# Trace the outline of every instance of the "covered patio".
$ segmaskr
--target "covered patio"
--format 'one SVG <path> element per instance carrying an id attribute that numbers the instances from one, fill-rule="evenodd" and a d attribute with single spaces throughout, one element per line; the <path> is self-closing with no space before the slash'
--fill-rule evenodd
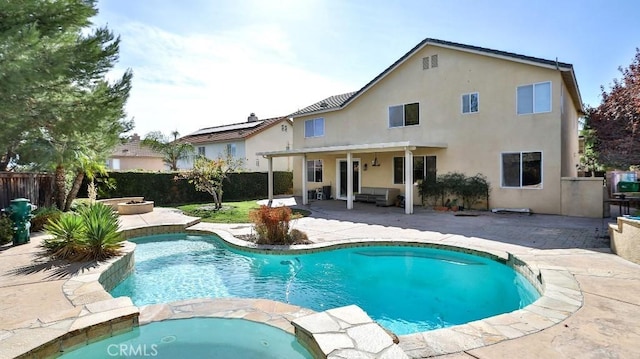
<path id="1" fill-rule="evenodd" d="M 326 155 L 331 156 L 340 155 L 346 157 L 346 169 L 353 168 L 354 160 L 354 154 L 379 153 L 398 152 L 403 153 L 405 164 L 409 164 L 413 163 L 413 154 L 417 149 L 422 148 L 426 149 L 430 148 L 441 149 L 447 148 L 447 143 L 414 143 L 414 141 L 404 141 L 400 142 L 376 143 L 369 144 L 332 146 L 305 148 L 279 151 L 261 152 L 256 155 L 262 156 L 268 160 L 268 199 L 273 201 L 273 158 L 278 157 L 300 157 L 302 166 L 301 177 L 302 204 L 308 204 L 308 199 L 306 195 L 308 188 L 308 180 L 306 168 L 308 157 L 310 155 Z M 411 165 L 404 165 L 404 182 L 405 214 L 412 214 L 414 210 L 414 177 L 413 168 Z M 346 170 L 346 209 L 353 209 L 354 195 L 357 191 L 353 186 L 353 171 Z"/>

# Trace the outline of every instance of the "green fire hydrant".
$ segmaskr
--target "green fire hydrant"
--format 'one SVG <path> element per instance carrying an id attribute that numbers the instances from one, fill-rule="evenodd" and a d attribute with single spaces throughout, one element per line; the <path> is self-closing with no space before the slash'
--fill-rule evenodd
<path id="1" fill-rule="evenodd" d="M 13 223 L 14 234 L 13 235 L 13 245 L 18 245 L 28 243 L 30 240 L 30 228 L 31 224 L 30 221 L 33 216 L 31 213 L 32 210 L 35 210 L 36 206 L 30 203 L 28 199 L 24 198 L 18 198 L 10 201 L 11 203 L 9 207 L 3 209 L 9 216 Z"/>

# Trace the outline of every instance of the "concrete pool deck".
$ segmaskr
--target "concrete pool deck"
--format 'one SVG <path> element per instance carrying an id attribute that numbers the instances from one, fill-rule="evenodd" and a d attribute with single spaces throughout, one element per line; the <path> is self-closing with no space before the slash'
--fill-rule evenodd
<path id="1" fill-rule="evenodd" d="M 341 201 L 313 201 L 306 208 L 312 211 L 312 216 L 294 221 L 293 227 L 305 231 L 313 242 L 331 242 L 349 239 L 398 239 L 436 243 L 513 253 L 522 259 L 542 263 L 548 268 L 560 268 L 568 270 L 578 283 L 583 296 L 583 305 L 568 318 L 543 330 L 515 339 L 440 357 L 445 358 L 510 358 L 515 356 L 525 358 L 635 358 L 640 357 L 640 285 L 640 266 L 609 253 L 609 241 L 605 237 L 608 223 L 614 219 L 591 219 L 544 215 L 498 214 L 478 211 L 477 216 L 455 216 L 451 213 L 434 212 L 417 207 L 414 215 L 405 215 L 403 209 L 394 207 L 384 208 L 356 202 L 354 210 L 347 211 Z M 60 323 L 80 316 L 82 309 L 69 302 L 62 289 L 64 283 L 70 278 L 87 269 L 58 265 L 39 260 L 37 244 L 42 235 L 35 234 L 30 244 L 14 247 L 2 247 L 0 253 L 0 358 L 11 358 L 28 350 L 29 342 L 40 336 L 48 323 Z M 169 209 L 157 208 L 151 213 L 121 217 L 123 229 L 152 225 L 188 223 L 193 220 Z M 209 230 L 222 230 L 236 235 L 250 233 L 251 227 L 246 224 L 201 224 L 196 225 Z M 57 328 L 47 328 L 52 331 L 65 329 L 62 324 Z M 421 356 L 420 352 L 412 352 L 416 356 Z"/>

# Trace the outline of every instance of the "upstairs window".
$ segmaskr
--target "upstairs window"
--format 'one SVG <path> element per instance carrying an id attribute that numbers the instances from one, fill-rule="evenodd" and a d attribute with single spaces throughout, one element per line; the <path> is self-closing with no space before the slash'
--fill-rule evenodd
<path id="1" fill-rule="evenodd" d="M 502 153 L 501 166 L 502 164 L 502 187 L 523 188 L 542 188 L 542 152 L 513 152 L 511 153 Z"/>
<path id="2" fill-rule="evenodd" d="M 517 115 L 526 114 L 551 112 L 551 82 L 543 82 L 541 83 L 526 85 L 517 87 Z"/>
<path id="3" fill-rule="evenodd" d="M 478 111 L 479 103 L 478 98 L 478 92 L 474 93 L 462 94 L 462 112 L 463 114 L 472 113 L 477 113 Z"/>
<path id="4" fill-rule="evenodd" d="M 320 137 L 324 136 L 324 118 L 315 118 L 317 119 L 305 120 L 305 138 L 316 137 Z"/>
<path id="5" fill-rule="evenodd" d="M 389 107 L 389 128 L 417 125 L 419 124 L 419 103 L 412 103 L 410 104 L 401 105 L 393 106 Z"/>
<path id="6" fill-rule="evenodd" d="M 322 182 L 323 167 L 323 163 L 322 160 L 307 160 L 307 181 L 310 182 Z"/>

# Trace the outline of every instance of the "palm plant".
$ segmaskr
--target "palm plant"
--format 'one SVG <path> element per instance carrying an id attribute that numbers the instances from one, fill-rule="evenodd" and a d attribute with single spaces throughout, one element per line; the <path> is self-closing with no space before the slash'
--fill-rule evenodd
<path id="1" fill-rule="evenodd" d="M 119 231 L 118 215 L 110 207 L 100 203 L 80 207 L 77 213 L 65 213 L 56 220 L 51 220 L 45 226 L 45 230 L 54 237 L 43 241 L 43 246 L 53 258 L 75 261 L 87 261 L 91 260 L 100 261 L 118 254 L 124 237 Z"/>
<path id="2" fill-rule="evenodd" d="M 78 240 L 84 236 L 85 229 L 83 219 L 78 215 L 74 213 L 65 213 L 55 220 L 50 220 L 44 227 L 45 231 L 54 237 L 43 240 L 43 247 L 50 253 L 52 257 L 60 259 L 72 259 L 76 257 L 81 250 L 78 244 Z"/>
<path id="3" fill-rule="evenodd" d="M 110 207 L 100 203 L 98 203 L 85 207 L 80 212 L 80 216 L 84 223 L 85 229 L 84 236 L 79 242 L 83 250 L 83 255 L 77 259 L 84 260 L 103 260 L 118 254 L 123 240 L 125 239 L 119 231 L 119 225 L 118 216 Z"/>
<path id="4" fill-rule="evenodd" d="M 193 146 L 189 143 L 178 141 L 179 132 L 175 131 L 172 132 L 173 140 L 158 131 L 155 131 L 147 134 L 142 142 L 143 145 L 163 154 L 163 162 L 169 166 L 170 170 L 177 171 L 177 164 L 179 160 L 187 159 L 194 155 L 195 151 Z"/>

